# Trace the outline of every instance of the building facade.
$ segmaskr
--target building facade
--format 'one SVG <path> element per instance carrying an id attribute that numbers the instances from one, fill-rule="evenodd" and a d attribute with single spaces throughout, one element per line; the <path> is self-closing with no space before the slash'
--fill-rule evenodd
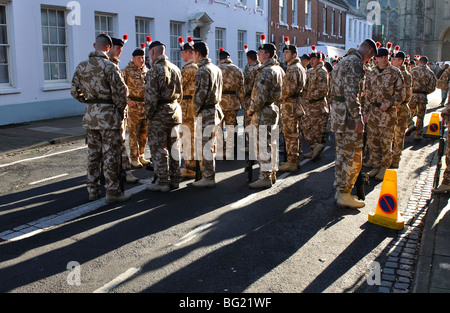
<path id="1" fill-rule="evenodd" d="M 368 38 L 372 38 L 372 28 L 367 19 L 367 13 L 359 7 L 359 0 L 344 0 L 347 5 L 349 9 L 346 16 L 346 26 L 345 44 L 346 50 L 353 48 L 358 48 L 361 42 Z"/>
<path id="2" fill-rule="evenodd" d="M 373 26 L 373 35 L 374 39 L 384 44 L 389 41 L 401 46 L 402 50 L 411 55 L 427 55 L 431 62 L 450 61 L 450 0 L 375 0 L 379 3 L 380 15 L 380 23 Z M 370 1 L 368 0 L 360 0 L 360 8 L 366 8 Z"/>
<path id="3" fill-rule="evenodd" d="M 178 38 L 190 36 L 208 43 L 212 60 L 217 63 L 219 49 L 223 48 L 229 51 L 234 62 L 242 68 L 246 65 L 244 45 L 248 45 L 250 49 L 256 49 L 259 43 L 259 34 L 268 32 L 269 0 L 165 0 L 162 6 L 159 0 L 145 0 L 113 1 L 101 0 L 90 1 L 50 0 L 34 1 L 12 0 L 0 0 L 0 125 L 4 125 L 80 114 L 84 112 L 85 106 L 71 98 L 70 93 L 71 80 L 77 64 L 86 59 L 92 50 L 96 35 L 102 32 L 121 39 L 125 33 L 129 36 L 123 50 L 120 67 L 125 67 L 130 59 L 133 51 L 149 36 L 166 44 L 166 53 L 170 60 L 180 67 L 184 64 L 181 59 Z"/>

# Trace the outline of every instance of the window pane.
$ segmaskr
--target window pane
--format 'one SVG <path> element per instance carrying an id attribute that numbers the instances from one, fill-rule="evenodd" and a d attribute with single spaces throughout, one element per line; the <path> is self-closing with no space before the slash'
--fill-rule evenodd
<path id="1" fill-rule="evenodd" d="M 58 43 L 64 45 L 66 43 L 65 32 L 65 28 L 58 28 Z"/>
<path id="2" fill-rule="evenodd" d="M 51 27 L 49 29 L 50 33 L 49 36 L 50 44 L 58 44 L 58 39 L 57 28 Z"/>
<path id="3" fill-rule="evenodd" d="M 9 77 L 8 66 L 6 65 L 0 65 L 0 84 L 2 84 L 9 83 Z"/>
<path id="4" fill-rule="evenodd" d="M 102 16 L 101 19 L 101 26 L 100 30 L 103 31 L 107 31 L 107 18 L 104 16 Z"/>
<path id="5" fill-rule="evenodd" d="M 47 27 L 42 27 L 42 38 L 43 44 L 48 44 L 49 42 L 49 36 L 48 31 L 49 33 L 49 28 Z"/>
<path id="6" fill-rule="evenodd" d="M 5 46 L 0 46 L 0 64 L 4 64 L 8 63 L 7 51 L 7 47 Z"/>
<path id="7" fill-rule="evenodd" d="M 58 69 L 59 69 L 58 63 L 52 63 L 50 64 L 51 78 L 52 80 L 56 80 L 59 79 L 59 73 Z"/>
<path id="8" fill-rule="evenodd" d="M 58 50 L 58 62 L 66 62 L 65 49 L 64 45 L 62 48 L 61 46 L 57 48 Z"/>
<path id="9" fill-rule="evenodd" d="M 65 24 L 64 11 L 57 11 L 57 23 L 58 27 L 65 27 Z"/>
<path id="10" fill-rule="evenodd" d="M 50 46 L 49 49 L 50 58 L 50 62 L 57 62 L 58 58 L 57 57 L 57 47 Z"/>
<path id="11" fill-rule="evenodd" d="M 48 26 L 48 17 L 47 10 L 43 9 L 41 11 L 41 25 L 44 26 Z"/>
<path id="12" fill-rule="evenodd" d="M 66 79 L 66 64 L 64 63 L 59 63 L 59 79 Z"/>
<path id="13" fill-rule="evenodd" d="M 54 10 L 48 10 L 48 14 L 49 26 L 57 26 L 57 24 L 56 11 Z"/>
<path id="14" fill-rule="evenodd" d="M 0 26 L 0 44 L 8 44 L 7 31 L 7 29 L 6 25 L 2 25 L 4 26 Z"/>
<path id="15" fill-rule="evenodd" d="M 44 62 L 50 62 L 49 53 L 49 48 L 46 46 L 44 46 L 43 49 L 43 56 Z"/>
<path id="16" fill-rule="evenodd" d="M 50 74 L 50 72 L 49 67 L 50 67 L 49 63 L 44 63 L 44 78 L 45 80 L 49 80 L 51 79 Z"/>

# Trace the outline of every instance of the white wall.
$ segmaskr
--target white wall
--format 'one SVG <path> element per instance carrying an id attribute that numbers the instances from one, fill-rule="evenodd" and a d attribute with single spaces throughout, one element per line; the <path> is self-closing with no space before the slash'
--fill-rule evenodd
<path id="1" fill-rule="evenodd" d="M 8 30 L 10 47 L 12 86 L 0 90 L 0 125 L 78 114 L 84 113 L 84 106 L 70 97 L 70 83 L 77 64 L 88 57 L 95 39 L 95 28 L 94 11 L 115 14 L 115 36 L 121 38 L 124 33 L 129 34 L 129 40 L 124 47 L 120 67 L 126 66 L 136 46 L 135 17 L 153 18 L 152 39 L 164 42 L 169 48 L 170 21 L 183 22 L 183 38 L 192 35 L 188 19 L 193 13 L 204 12 L 213 20 L 209 31 L 207 42 L 210 48 L 210 56 L 215 62 L 215 27 L 226 28 L 225 47 L 230 53 L 233 60 L 237 63 L 237 30 L 247 30 L 247 43 L 252 50 L 255 42 L 256 32 L 268 32 L 268 0 L 264 1 L 264 10 L 255 10 L 256 0 L 246 0 L 246 8 L 235 6 L 236 0 L 139 0 L 118 1 L 106 0 L 79 0 L 81 24 L 71 26 L 66 24 L 68 48 L 68 78 L 66 82 L 55 84 L 45 84 L 44 78 L 41 21 L 41 5 L 65 8 L 70 0 L 25 1 L 21 0 L 0 0 L 7 5 Z M 66 15 L 70 11 L 66 8 Z"/>
<path id="2" fill-rule="evenodd" d="M 356 16 L 351 14 L 346 14 L 346 35 L 345 46 L 346 50 L 353 48 L 358 48 L 359 44 L 364 40 L 368 38 L 372 38 L 372 26 L 368 25 L 367 21 Z M 354 30 L 355 22 L 356 21 L 357 28 L 356 37 Z"/>

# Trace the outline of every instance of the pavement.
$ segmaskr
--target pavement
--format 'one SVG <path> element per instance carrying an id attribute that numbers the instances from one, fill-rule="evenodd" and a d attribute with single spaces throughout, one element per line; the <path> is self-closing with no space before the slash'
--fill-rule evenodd
<path id="1" fill-rule="evenodd" d="M 403 277 L 391 279 L 389 287 L 383 286 L 379 287 L 380 292 L 438 293 L 450 293 L 450 206 L 448 194 L 436 195 L 431 193 L 431 184 L 437 174 L 442 181 L 442 175 L 445 169 L 445 158 L 439 158 L 436 151 L 434 159 L 431 163 L 429 168 L 430 176 L 423 181 L 418 180 L 417 184 L 429 193 L 422 206 L 415 205 L 416 219 L 411 222 L 412 226 L 419 224 L 419 231 L 412 232 L 407 230 L 399 231 L 399 238 L 404 239 L 408 233 L 408 238 L 413 240 L 405 243 L 400 253 L 406 255 L 415 250 L 413 259 L 415 264 L 414 274 L 408 278 L 409 284 L 402 284 Z M 84 138 L 85 132 L 81 125 L 82 121 L 82 116 L 66 117 L 4 126 L 0 126 L 0 158 L 4 158 L 24 151 L 38 148 L 47 145 L 61 143 Z M 399 263 L 390 267 L 393 262 L 387 262 L 382 269 L 386 277 L 390 272 L 399 274 L 405 264 Z M 400 239 L 390 252 L 389 261 L 396 258 L 395 251 L 402 244 Z M 428 182 L 429 187 L 422 187 Z M 414 242 L 413 247 L 408 242 Z M 406 285 L 402 290 L 401 285 Z"/>

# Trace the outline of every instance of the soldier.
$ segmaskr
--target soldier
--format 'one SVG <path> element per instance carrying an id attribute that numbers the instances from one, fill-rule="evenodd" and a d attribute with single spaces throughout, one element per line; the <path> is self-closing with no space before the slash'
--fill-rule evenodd
<path id="1" fill-rule="evenodd" d="M 419 141 L 422 139 L 423 123 L 427 105 L 428 102 L 427 95 L 435 91 L 437 80 L 434 74 L 428 66 L 428 58 L 425 56 L 421 56 L 418 61 L 418 65 L 411 69 L 413 94 L 410 103 L 411 116 L 410 127 L 415 127 L 415 135 L 413 139 Z M 416 116 L 416 121 L 415 126 L 412 122 L 412 117 Z"/>
<path id="2" fill-rule="evenodd" d="M 128 109 L 127 126 L 129 133 L 129 143 L 131 163 L 134 167 L 141 167 L 144 165 L 148 165 L 150 162 L 144 158 L 145 147 L 146 147 L 148 134 L 147 129 L 148 125 L 145 113 L 144 103 L 145 91 L 145 78 L 148 70 L 144 63 L 145 51 L 144 52 L 145 43 L 144 46 L 135 50 L 132 54 L 132 58 L 127 66 L 122 70 L 125 82 L 129 88 Z"/>
<path id="3" fill-rule="evenodd" d="M 307 70 L 310 63 L 310 56 L 306 54 L 303 54 L 300 59 L 301 59 L 301 65 L 304 67 L 305 71 Z"/>
<path id="4" fill-rule="evenodd" d="M 283 132 L 286 148 L 287 158 L 287 162 L 282 164 L 279 168 L 279 171 L 287 171 L 294 172 L 298 170 L 302 139 L 300 130 L 301 126 L 300 120 L 304 114 L 304 110 L 302 104 L 302 95 L 306 79 L 306 71 L 301 64 L 300 60 L 297 56 L 297 47 L 290 44 L 289 37 L 285 36 L 285 46 L 283 49 L 284 59 L 288 64 L 283 81 L 282 94 L 281 98 L 282 102 L 281 111 L 283 128 Z"/>
<path id="5" fill-rule="evenodd" d="M 411 74 L 407 71 L 404 62 L 407 55 L 402 51 L 400 51 L 400 46 L 397 45 L 394 49 L 391 61 L 392 65 L 400 69 L 404 80 L 405 88 L 405 97 L 404 101 L 400 105 L 396 106 L 397 114 L 397 121 L 395 127 L 394 139 L 393 148 L 393 156 L 391 166 L 393 168 L 398 168 L 402 152 L 404 145 L 405 136 L 405 132 L 408 126 L 408 122 L 411 113 L 408 104 L 411 99 L 412 95 L 412 78 Z"/>
<path id="6" fill-rule="evenodd" d="M 250 105 L 251 99 L 251 95 L 257 72 L 261 64 L 258 58 L 258 53 L 254 50 L 250 50 L 246 52 L 248 62 L 244 69 L 244 111 L 246 112 Z M 244 113 L 244 127 L 250 126 L 250 118 Z"/>
<path id="7" fill-rule="evenodd" d="M 126 172 L 126 181 L 130 183 L 136 183 L 139 181 L 131 172 L 131 166 L 127 150 L 126 151 L 125 129 L 125 125 L 127 121 L 128 117 L 128 105 L 124 111 L 122 124 L 121 125 L 121 133 L 122 139 L 121 158 L 122 170 Z M 124 45 L 129 35 L 124 34 L 123 39 L 117 38 L 111 38 L 113 45 L 107 54 L 110 61 L 114 63 L 118 68 L 120 62 L 119 58 L 122 53 Z"/>
<path id="8" fill-rule="evenodd" d="M 317 51 L 313 45 L 313 51 L 310 56 L 311 67 L 307 72 L 307 78 L 305 87 L 304 102 L 305 115 L 302 120 L 303 126 L 303 131 L 306 141 L 310 147 L 310 152 L 304 154 L 304 157 L 313 160 L 321 156 L 324 146 L 322 143 L 322 137 L 327 117 L 329 111 L 326 99 L 329 90 L 328 77 L 328 73 L 321 58 L 322 53 Z"/>
<path id="9" fill-rule="evenodd" d="M 101 162 L 104 162 L 103 170 L 105 179 L 106 199 L 107 204 L 129 200 L 130 196 L 123 193 L 120 188 L 119 175 L 120 166 L 119 161 L 121 149 L 121 136 L 120 132 L 123 112 L 127 103 L 128 89 L 118 67 L 108 60 L 107 53 L 112 45 L 112 40 L 108 35 L 99 34 L 94 45 L 95 51 L 89 54 L 89 59 L 80 63 L 77 67 L 72 80 L 71 95 L 77 100 L 83 103 L 87 103 L 86 109 L 83 119 L 83 126 L 86 130 L 88 150 L 87 187 L 90 202 L 100 197 L 100 182 Z"/>
<path id="10" fill-rule="evenodd" d="M 228 144 L 228 140 L 232 138 L 236 138 L 234 129 L 237 124 L 237 113 L 241 108 L 241 104 L 244 99 L 244 75 L 241 69 L 233 63 L 228 52 L 221 48 L 219 55 L 219 59 L 220 61 L 218 66 L 222 73 L 223 84 L 222 97 L 220 104 L 224 117 L 224 121 L 227 132 L 227 143 L 226 148 L 227 152 L 225 156 L 230 157 L 232 154 L 233 145 Z M 233 134 L 233 137 L 230 135 Z"/>
<path id="11" fill-rule="evenodd" d="M 149 144 L 151 152 L 154 170 L 154 181 L 147 186 L 147 190 L 166 192 L 172 189 L 178 188 L 180 179 L 179 126 L 182 120 L 181 108 L 177 100 L 182 97 L 181 72 L 177 66 L 170 62 L 165 54 L 165 46 L 162 42 L 156 41 L 152 41 L 149 46 L 150 57 L 152 61 L 152 66 L 147 74 L 145 88 L 145 108 L 148 125 Z"/>
<path id="12" fill-rule="evenodd" d="M 193 47 L 194 43 L 192 37 L 188 36 L 186 44 L 181 36 L 179 39 L 181 48 L 181 56 L 184 62 L 186 62 L 181 71 L 182 75 L 183 98 L 181 103 L 182 115 L 182 124 L 189 128 L 190 132 L 189 140 L 190 146 L 190 153 L 183 151 L 185 160 L 184 163 L 184 168 L 181 173 L 181 177 L 190 178 L 195 178 L 194 142 L 195 128 L 195 117 L 193 103 L 193 97 L 195 90 L 195 77 L 198 67 L 193 60 Z"/>
<path id="13" fill-rule="evenodd" d="M 371 164 L 373 168 L 369 173 L 369 177 L 375 177 L 376 180 L 383 180 L 385 171 L 391 166 L 392 160 L 392 146 L 395 126 L 397 119 L 397 111 L 396 107 L 402 104 L 406 96 L 404 80 L 401 71 L 390 64 L 389 59 L 389 48 L 380 47 L 376 56 L 377 64 L 372 71 L 368 73 L 365 83 L 365 97 L 366 105 L 364 109 L 365 120 L 367 120 L 368 133 L 367 138 L 367 143 L 369 151 Z"/>
<path id="14" fill-rule="evenodd" d="M 443 92 L 445 90 L 448 92 L 450 85 L 450 65 L 449 67 L 447 63 L 444 71 L 440 77 L 439 79 L 439 83 Z M 444 106 L 445 102 L 445 98 L 443 96 L 443 100 L 440 105 L 443 106 Z M 450 102 L 450 97 L 449 95 L 447 102 L 448 105 Z"/>
<path id="15" fill-rule="evenodd" d="M 362 146 L 363 148 L 362 136 L 364 125 L 361 110 L 361 106 L 359 97 L 361 84 L 364 78 L 364 63 L 368 62 L 377 52 L 377 48 L 375 43 L 372 39 L 367 39 L 360 44 L 358 49 L 351 53 L 349 51 L 347 56 L 341 60 L 331 73 L 332 78 L 330 87 L 332 96 L 331 111 L 331 115 L 332 129 L 335 134 L 336 151 L 335 166 L 335 178 L 334 185 L 337 190 L 335 199 L 337 207 L 362 208 L 365 204 L 363 201 L 355 199 L 351 194 L 354 185 L 361 168 L 362 158 Z"/>
<path id="16" fill-rule="evenodd" d="M 222 92 L 222 72 L 218 67 L 211 63 L 211 59 L 208 58 L 209 50 L 208 45 L 201 41 L 194 44 L 193 60 L 197 64 L 198 68 L 195 79 L 195 90 L 193 98 L 194 112 L 198 118 L 196 126 L 196 140 L 200 140 L 197 135 L 198 132 L 201 137 L 201 148 L 198 150 L 196 142 L 196 151 L 201 154 L 200 163 L 200 167 L 202 174 L 202 179 L 193 183 L 193 187 L 208 188 L 215 187 L 215 160 L 214 133 L 215 129 L 221 123 L 223 115 L 219 104 L 221 100 Z"/>
<path id="17" fill-rule="evenodd" d="M 249 188 L 270 188 L 275 181 L 277 168 L 277 160 L 276 155 L 278 150 L 276 138 L 271 137 L 273 131 L 278 137 L 278 124 L 279 108 L 273 103 L 281 100 L 283 77 L 282 69 L 276 64 L 278 63 L 274 58 L 276 51 L 275 45 L 265 43 L 265 35 L 261 34 L 261 44 L 258 54 L 261 66 L 256 77 L 252 93 L 250 106 L 246 113 L 251 117 L 252 128 L 255 132 L 254 137 L 256 140 L 258 154 L 258 158 L 260 169 L 259 180 L 249 184 Z M 266 141 L 266 148 L 261 146 L 261 140 Z M 260 151 L 261 148 L 268 151 Z M 260 136 L 267 136 L 264 139 Z"/>

